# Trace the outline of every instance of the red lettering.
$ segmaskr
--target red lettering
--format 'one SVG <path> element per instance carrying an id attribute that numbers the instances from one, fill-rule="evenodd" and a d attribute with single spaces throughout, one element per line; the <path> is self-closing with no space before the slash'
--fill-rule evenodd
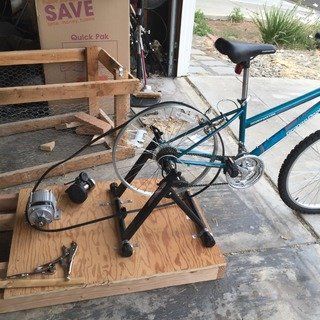
<path id="1" fill-rule="evenodd" d="M 52 5 L 48 5 L 46 6 L 45 6 L 44 10 L 46 14 L 46 19 L 49 21 L 55 21 L 57 18 L 57 16 L 55 12 L 54 11 L 55 7 Z"/>
<path id="2" fill-rule="evenodd" d="M 73 2 L 69 2 L 69 5 L 75 17 L 79 18 L 81 13 L 82 2 L 80 0 L 77 5 L 77 8 L 76 8 L 74 3 Z"/>
<path id="3" fill-rule="evenodd" d="M 61 20 L 64 18 L 70 18 L 71 20 L 72 16 L 68 10 L 65 4 L 63 2 L 60 7 L 58 19 Z"/>
<path id="4" fill-rule="evenodd" d="M 88 16 L 92 16 L 94 15 L 93 8 L 92 0 L 88 0 L 84 1 L 84 3 L 85 13 L 88 18 Z"/>

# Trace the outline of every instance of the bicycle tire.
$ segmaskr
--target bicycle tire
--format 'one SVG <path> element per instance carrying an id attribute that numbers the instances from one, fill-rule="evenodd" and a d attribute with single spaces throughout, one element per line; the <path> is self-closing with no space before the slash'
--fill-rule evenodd
<path id="1" fill-rule="evenodd" d="M 279 172 L 278 181 L 278 190 L 281 198 L 287 206 L 296 211 L 301 213 L 312 214 L 320 214 L 320 203 L 318 207 L 311 208 L 306 205 L 300 204 L 298 200 L 294 198 L 289 189 L 289 184 L 290 174 L 294 166 L 303 153 L 316 143 L 320 138 L 320 129 L 307 137 L 294 147 L 284 161 Z M 315 185 L 315 190 L 319 190 L 320 186 Z M 310 185 L 306 184 L 306 186 L 310 187 Z M 319 191 L 316 191 L 317 196 Z M 305 165 L 307 168 L 308 166 L 306 163 Z"/>
<path id="2" fill-rule="evenodd" d="M 132 137 L 136 135 L 137 129 L 139 129 L 136 123 L 143 124 L 142 118 L 150 116 L 155 118 L 156 121 L 158 114 L 160 117 L 164 114 L 173 120 L 174 114 L 172 110 L 189 110 L 195 112 L 199 118 L 199 115 L 209 123 L 211 122 L 208 117 L 200 111 L 193 107 L 183 103 L 179 102 L 168 101 L 157 104 L 146 109 L 135 115 L 130 121 L 119 133 L 116 138 L 113 148 L 113 163 L 115 172 L 122 183 L 128 188 L 141 194 L 149 196 L 154 192 L 152 185 L 144 184 L 143 187 L 147 188 L 144 190 L 138 186 L 134 186 L 134 182 L 132 183 L 125 180 L 126 175 L 130 169 L 130 167 L 134 165 L 135 159 L 127 159 L 126 162 L 132 161 L 131 165 L 125 163 L 123 169 L 118 162 L 116 156 L 118 149 L 121 150 L 128 148 L 127 143 L 122 145 L 123 136 L 126 136 L 126 132 L 128 132 L 127 137 L 130 136 L 130 142 Z M 213 168 L 207 167 L 202 169 L 199 166 L 195 173 L 191 171 L 192 179 L 191 178 L 192 184 L 196 184 Z M 206 161 L 212 161 L 216 154 L 219 143 L 217 136 L 215 135 L 209 139 L 212 139 L 212 145 L 208 148 L 212 148 L 212 152 L 213 158 Z M 135 145 L 136 157 L 142 155 L 145 146 L 140 146 Z M 190 172 L 187 165 L 180 164 L 178 160 L 178 171 L 186 171 Z M 186 143 L 189 141 L 184 137 L 174 143 L 182 142 Z M 148 144 L 151 139 L 149 134 L 148 137 L 144 143 Z M 142 174 L 140 177 L 148 179 L 151 177 Z M 179 122 L 176 127 L 180 131 L 182 127 Z M 167 121 L 163 120 L 163 124 L 167 125 Z M 143 125 L 143 128 L 147 128 L 149 125 Z M 164 144 L 166 148 L 172 146 Z M 164 131 L 164 138 L 167 134 L 166 131 Z M 156 163 L 153 157 L 151 162 Z M 166 113 L 166 110 L 171 110 L 171 112 Z M 198 129 L 199 133 L 204 129 Z M 170 135 L 170 129 L 167 135 Z M 141 168 L 141 170 L 146 167 L 145 166 Z M 150 174 L 154 177 L 154 173 Z M 150 163 L 148 167 L 150 170 Z M 159 179 L 162 179 L 160 175 Z"/>

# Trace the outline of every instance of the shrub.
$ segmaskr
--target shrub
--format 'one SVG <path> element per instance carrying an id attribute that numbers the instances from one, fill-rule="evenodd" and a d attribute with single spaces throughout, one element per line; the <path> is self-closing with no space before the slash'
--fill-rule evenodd
<path id="1" fill-rule="evenodd" d="M 243 22 L 244 20 L 244 16 L 242 12 L 241 13 L 241 8 L 239 7 L 237 7 L 233 9 L 228 18 L 231 21 L 236 23 Z"/>
<path id="2" fill-rule="evenodd" d="M 212 29 L 211 28 L 208 24 L 207 19 L 206 19 L 204 14 L 201 10 L 197 10 L 195 13 L 195 17 L 194 22 L 195 22 L 194 27 L 194 34 L 201 36 L 205 36 L 210 33 L 212 33 Z"/>
<path id="3" fill-rule="evenodd" d="M 269 9 L 265 7 L 261 12 L 253 17 L 253 20 L 259 29 L 263 42 L 270 43 L 288 48 L 301 49 L 308 49 L 315 48 L 315 42 L 314 35 L 316 28 L 315 24 L 305 23 L 296 16 L 297 6 L 290 10 L 284 10 L 280 7 L 273 7 Z"/>

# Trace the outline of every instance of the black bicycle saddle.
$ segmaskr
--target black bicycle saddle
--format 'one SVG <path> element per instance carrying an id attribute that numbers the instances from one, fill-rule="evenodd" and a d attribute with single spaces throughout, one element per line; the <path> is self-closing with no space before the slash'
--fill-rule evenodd
<path id="1" fill-rule="evenodd" d="M 262 44 L 248 43 L 237 41 L 230 41 L 223 38 L 218 38 L 215 42 L 215 47 L 219 52 L 228 56 L 231 61 L 237 64 L 249 61 L 258 55 L 265 54 L 272 54 L 276 52 L 276 48 L 270 44 Z"/>

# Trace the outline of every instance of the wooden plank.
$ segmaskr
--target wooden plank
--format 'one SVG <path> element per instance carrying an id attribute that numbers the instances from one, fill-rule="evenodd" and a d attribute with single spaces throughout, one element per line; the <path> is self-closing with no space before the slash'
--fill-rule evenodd
<path id="1" fill-rule="evenodd" d="M 68 113 L 66 114 L 34 119 L 14 122 L 0 125 L 0 137 L 25 132 L 35 131 L 48 128 L 54 127 L 62 123 L 69 122 L 73 121 L 75 113 Z"/>
<path id="2" fill-rule="evenodd" d="M 48 152 L 52 152 L 55 146 L 55 141 L 50 141 L 52 142 L 48 142 L 40 145 L 39 148 L 40 150 Z"/>
<path id="3" fill-rule="evenodd" d="M 211 248 L 204 247 L 199 239 L 195 239 L 191 236 L 196 232 L 196 227 L 191 221 L 185 218 L 185 214 L 176 206 L 157 208 L 131 240 L 135 247 L 134 255 L 129 258 L 122 258 L 115 249 L 119 246 L 118 232 L 113 220 L 108 220 L 95 224 L 66 232 L 51 234 L 37 232 L 25 225 L 23 215 L 30 190 L 26 189 L 20 192 L 19 203 L 17 212 L 18 216 L 13 235 L 8 271 L 11 274 L 23 271 L 48 260 L 60 252 L 62 244 L 69 245 L 71 241 L 76 239 L 79 247 L 73 268 L 73 277 L 85 277 L 86 287 L 74 289 L 62 288 L 43 288 L 5 289 L 4 299 L 0 301 L 0 311 L 4 312 L 82 300 L 125 293 L 143 291 L 170 286 L 217 279 L 220 269 L 226 266 L 225 260 L 218 246 Z M 98 182 L 96 188 L 91 191 L 90 197 L 80 206 L 74 205 L 64 197 L 60 197 L 59 206 L 63 213 L 63 219 L 50 223 L 50 229 L 73 224 L 112 214 L 112 208 L 106 204 L 110 201 L 109 195 L 106 191 L 112 181 L 109 182 Z M 126 205 L 129 210 L 141 207 L 146 198 L 127 189 L 122 200 L 134 200 Z M 64 192 L 65 186 L 50 187 L 57 197 Z M 54 277 L 60 278 L 63 272 L 60 267 Z M 129 223 L 133 216 L 129 214 L 126 220 Z"/>
<path id="4" fill-rule="evenodd" d="M 146 92 L 141 92 L 143 91 L 139 92 L 133 95 L 137 98 L 140 99 L 157 99 L 161 98 L 162 94 L 159 92 L 152 92 L 154 91 Z"/>
<path id="5" fill-rule="evenodd" d="M 50 286 L 57 287 L 76 286 L 83 285 L 84 283 L 84 278 L 71 278 L 71 279 L 67 281 L 63 278 L 55 278 L 53 279 L 12 279 L 0 280 L 0 289 L 17 288 L 25 288 L 46 287 Z"/>
<path id="6" fill-rule="evenodd" d="M 15 215 L 15 213 L 0 213 L 0 232 L 3 231 L 9 231 L 13 230 Z"/>
<path id="7" fill-rule="evenodd" d="M 118 69 L 118 73 L 121 68 L 124 72 L 124 67 L 114 58 L 103 49 L 101 47 L 99 51 L 98 58 L 99 62 L 100 62 L 109 70 L 107 71 L 111 72 L 115 77 Z M 124 76 L 123 78 L 125 78 Z"/>
<path id="8" fill-rule="evenodd" d="M 18 193 L 12 193 L 10 194 L 0 194 L 0 212 L 15 212 L 17 207 L 18 199 Z"/>
<path id="9" fill-rule="evenodd" d="M 99 79 L 98 66 L 98 58 L 99 48 L 95 46 L 91 47 L 87 47 L 86 50 L 86 61 L 87 77 L 87 81 L 98 81 Z M 89 97 L 89 111 L 90 115 L 98 116 L 99 112 L 99 108 L 98 99 L 96 95 L 96 93 L 95 93 Z"/>
<path id="10" fill-rule="evenodd" d="M 73 83 L 40 85 L 16 87 L 0 88 L 0 107 L 3 105 L 42 101 L 63 100 L 68 99 L 85 98 L 96 94 L 97 97 L 118 95 L 123 94 L 128 94 L 136 92 L 139 86 L 139 81 L 136 79 L 124 79 L 120 80 L 114 80 L 94 81 Z"/>
<path id="11" fill-rule="evenodd" d="M 115 126 L 118 126 L 125 122 L 127 119 L 128 114 L 130 109 L 130 95 L 128 94 L 125 94 L 121 95 L 115 95 L 114 100 L 114 112 L 115 118 L 114 120 Z M 128 78 L 128 73 L 126 70 L 125 73 L 124 78 Z M 115 79 L 119 79 L 120 77 L 119 75 L 115 75 Z M 139 85 L 140 87 L 140 82 Z"/>
<path id="12" fill-rule="evenodd" d="M 68 129 L 75 128 L 81 125 L 79 122 L 71 121 L 73 122 L 63 123 L 55 125 L 55 129 L 58 130 L 64 130 Z"/>
<path id="13" fill-rule="evenodd" d="M 128 280 L 128 281 L 117 283 L 103 283 L 93 286 L 87 286 L 83 288 L 74 289 L 70 288 L 66 288 L 62 291 L 52 292 L 29 296 L 25 296 L 7 299 L 0 299 L 0 313 L 4 313 L 43 307 L 68 303 L 78 301 L 82 301 L 117 295 L 126 294 L 134 292 L 142 292 L 150 290 L 200 282 L 209 281 L 222 278 L 219 274 L 220 270 L 224 269 L 224 266 L 217 266 L 212 268 L 197 270 L 187 270 L 183 271 L 178 274 L 171 274 L 147 277 L 139 279 Z"/>
<path id="14" fill-rule="evenodd" d="M 40 50 L 15 51 L 0 52 L 0 66 L 21 65 L 33 64 L 48 63 L 59 63 L 63 62 L 84 61 L 85 59 L 85 48 L 74 48 L 72 49 L 62 49 Z"/>
<path id="15" fill-rule="evenodd" d="M 103 151 L 76 157 L 70 160 L 63 165 L 59 166 L 53 170 L 48 174 L 48 177 L 58 176 L 70 172 L 80 170 L 91 167 L 112 162 L 112 150 Z M 4 173 L 0 174 L 0 188 L 4 188 L 21 184 L 37 180 L 44 172 L 56 162 L 52 162 L 32 167 L 30 167 L 14 171 Z M 117 157 L 119 160 L 134 156 L 134 150 L 130 149 L 126 149 L 117 153 Z"/>
<path id="16" fill-rule="evenodd" d="M 75 117 L 76 121 L 78 121 L 86 125 L 88 125 L 92 127 L 96 130 L 95 134 L 101 134 L 111 129 L 111 125 L 91 115 L 87 114 L 84 112 L 79 112 Z"/>
<path id="17" fill-rule="evenodd" d="M 85 125 L 83 125 L 79 127 L 75 130 L 76 134 L 81 135 L 92 135 L 90 136 L 95 135 L 100 133 L 98 131 L 97 128 Z"/>

